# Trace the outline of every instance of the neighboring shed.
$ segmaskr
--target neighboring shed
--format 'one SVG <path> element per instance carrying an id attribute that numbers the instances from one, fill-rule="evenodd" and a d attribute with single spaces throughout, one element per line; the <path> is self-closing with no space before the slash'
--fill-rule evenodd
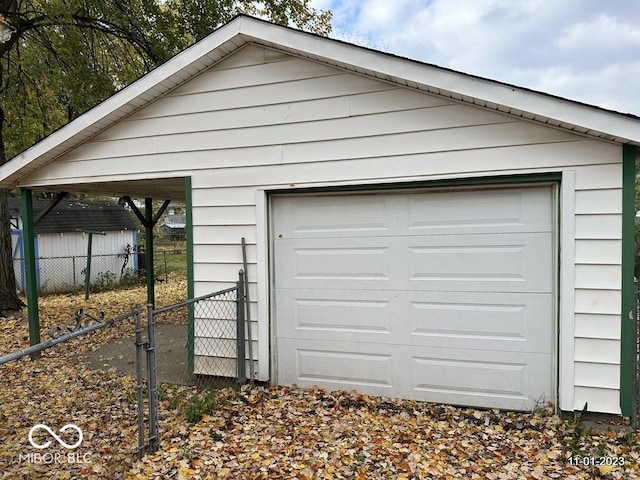
<path id="1" fill-rule="evenodd" d="M 242 264 L 240 238 L 246 237 L 258 380 L 284 384 L 313 385 L 455 404 L 528 410 L 548 400 L 565 410 L 579 409 L 629 415 L 634 399 L 634 170 L 640 138 L 640 118 L 626 115 L 328 39 L 241 16 L 1 167 L 0 186 L 36 190 L 91 192 L 186 200 L 190 293 L 197 296 L 232 285 Z M 204 348 L 208 342 L 199 319 L 195 320 L 195 372 L 207 375 Z"/>
<path id="2" fill-rule="evenodd" d="M 186 238 L 186 215 L 177 213 L 175 205 L 173 202 L 167 207 L 167 212 L 161 225 L 160 226 L 160 230 L 165 239 L 170 240 L 184 241 Z"/>
<path id="3" fill-rule="evenodd" d="M 39 291 L 45 293 L 69 291 L 75 287 L 84 285 L 89 232 L 105 232 L 92 237 L 92 256 L 91 283 L 102 282 L 118 282 L 123 274 L 123 265 L 129 274 L 135 270 L 135 255 L 123 256 L 127 252 L 132 252 L 137 243 L 136 225 L 128 211 L 114 202 L 91 200 L 61 200 L 36 226 L 36 251 Z M 9 207 L 12 220 L 12 238 L 17 285 L 19 290 L 24 290 L 24 263 L 22 231 L 23 224 L 20 214 L 20 200 L 16 198 L 9 198 Z M 39 214 L 51 201 L 44 199 L 38 199 L 33 202 L 34 214 Z"/>

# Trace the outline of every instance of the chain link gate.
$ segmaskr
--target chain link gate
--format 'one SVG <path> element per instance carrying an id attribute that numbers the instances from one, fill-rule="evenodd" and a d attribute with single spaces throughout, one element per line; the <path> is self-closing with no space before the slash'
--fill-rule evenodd
<path id="1" fill-rule="evenodd" d="M 154 309 L 152 305 L 147 306 L 148 320 L 146 341 L 143 337 L 143 330 L 140 322 L 136 322 L 136 368 L 138 415 L 138 454 L 140 458 L 145 455 L 144 396 L 143 359 L 146 359 L 148 402 L 148 453 L 154 453 L 159 447 L 158 396 L 158 384 L 156 358 L 156 328 L 158 321 L 163 316 L 187 315 L 187 350 L 189 374 L 196 386 L 201 379 L 203 384 L 216 380 L 222 383 L 235 379 L 235 383 L 243 385 L 246 381 L 246 362 L 245 347 L 246 329 L 251 327 L 245 324 L 246 313 L 245 277 L 244 271 L 240 270 L 237 286 L 171 305 Z"/>

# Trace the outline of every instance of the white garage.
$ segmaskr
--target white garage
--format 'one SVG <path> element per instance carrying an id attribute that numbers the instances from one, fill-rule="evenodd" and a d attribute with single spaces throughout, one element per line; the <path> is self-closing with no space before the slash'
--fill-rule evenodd
<path id="1" fill-rule="evenodd" d="M 640 118 L 461 73 L 241 16 L 0 167 L 0 187 L 21 189 L 26 199 L 34 191 L 82 193 L 186 201 L 189 296 L 199 296 L 231 287 L 244 263 L 241 238 L 245 240 L 250 301 L 247 350 L 257 381 L 322 387 L 449 403 L 526 410 L 548 400 L 564 411 L 582 410 L 630 416 L 637 404 L 634 272 L 635 248 L 635 165 L 640 159 Z M 190 344 L 194 365 L 207 365 L 218 353 L 200 350 L 200 336 Z M 223 374 L 204 367 L 198 374 Z M 202 319 L 195 319 L 192 331 L 199 331 Z M 234 362 L 229 362 L 229 377 L 235 374 Z"/>
<path id="2" fill-rule="evenodd" d="M 367 393 L 475 406 L 526 409 L 554 398 L 554 254 L 553 187 L 547 185 L 531 187 L 385 192 L 345 195 L 285 195 L 272 198 L 275 289 L 275 321 L 278 383 L 341 389 L 357 387 Z"/>

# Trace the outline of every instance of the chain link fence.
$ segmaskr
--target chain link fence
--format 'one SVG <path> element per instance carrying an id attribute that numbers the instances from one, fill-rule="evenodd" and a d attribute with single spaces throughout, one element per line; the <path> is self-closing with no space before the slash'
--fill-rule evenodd
<path id="1" fill-rule="evenodd" d="M 41 344 L 28 347 L 29 329 L 26 321 L 6 320 L 0 323 L 0 437 L 0 478 L 50 478 L 53 471 L 60 478 L 124 478 L 140 457 L 184 430 L 186 424 L 195 422 L 215 410 L 216 389 L 245 382 L 245 299 L 242 279 L 235 287 L 157 309 L 135 309 L 122 315 L 108 316 L 95 309 L 77 309 L 55 319 L 41 318 Z"/>
<path id="2" fill-rule="evenodd" d="M 87 256 L 64 256 L 36 257 L 36 272 L 38 293 L 42 295 L 79 292 L 86 288 L 87 270 L 90 275 L 90 291 L 94 292 L 118 287 L 140 285 L 145 283 L 145 276 L 146 254 L 142 252 L 135 252 L 127 254 L 98 254 L 90 256 L 90 264 Z M 154 253 L 154 268 L 155 278 L 162 281 L 170 281 L 172 272 L 184 272 L 186 268 L 186 254 L 182 251 L 159 251 Z M 26 285 L 25 260 L 19 256 L 13 259 L 18 291 L 25 291 Z"/>
<path id="3" fill-rule="evenodd" d="M 17 479 L 62 478 L 122 478 L 137 459 L 138 404 L 136 394 L 134 341 L 136 320 L 141 321 L 142 312 L 139 308 L 108 319 L 103 312 L 92 309 L 70 311 L 66 321 L 54 322 L 41 319 L 41 343 L 28 347 L 28 326 L 25 321 L 2 319 L 2 333 L 0 357 L 0 439 L 0 478 Z"/>
<path id="4" fill-rule="evenodd" d="M 244 290 L 244 274 L 241 270 L 239 280 L 235 287 L 216 292 L 172 305 L 148 310 L 149 326 L 149 337 L 153 345 L 156 368 L 148 370 L 158 377 L 149 381 L 150 389 L 155 385 L 189 385 L 195 387 L 194 394 L 181 405 L 187 422 L 197 422 L 203 415 L 213 413 L 215 406 L 215 391 L 219 388 L 247 382 L 246 367 L 245 342 L 247 325 L 245 321 L 246 301 Z M 149 436 L 149 450 L 153 451 L 159 444 L 164 428 L 161 420 L 176 406 L 175 395 L 168 400 L 162 398 L 163 394 L 159 391 L 159 399 L 151 400 Z M 152 425 L 157 417 L 159 425 Z M 152 412 L 155 404 L 158 413 Z"/>

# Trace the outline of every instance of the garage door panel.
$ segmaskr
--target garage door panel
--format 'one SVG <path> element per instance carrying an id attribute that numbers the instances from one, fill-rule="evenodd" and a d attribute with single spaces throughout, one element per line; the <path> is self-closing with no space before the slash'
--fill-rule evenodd
<path id="1" fill-rule="evenodd" d="M 393 324 L 404 331 L 397 334 L 398 338 L 409 339 L 409 343 L 414 346 L 513 352 L 530 352 L 550 354 L 554 348 L 548 334 L 549 329 L 548 320 L 553 314 L 553 305 L 549 295 L 517 293 L 465 293 L 431 292 L 423 294 L 412 292 L 407 297 L 408 312 Z"/>
<path id="2" fill-rule="evenodd" d="M 551 292 L 551 233 L 531 233 L 526 234 L 475 235 L 429 236 L 412 239 L 408 247 L 410 254 L 405 264 L 409 269 L 407 276 L 413 284 L 409 289 L 414 290 L 520 292 Z"/>
<path id="3" fill-rule="evenodd" d="M 329 389 L 352 389 L 356 387 L 368 393 L 379 395 L 390 395 L 394 389 L 394 350 L 392 346 L 377 346 L 373 349 L 371 345 L 358 342 L 325 342 L 316 340 L 304 342 L 288 339 L 278 339 L 278 349 L 280 353 L 278 359 L 278 382 L 309 387 L 316 385 Z"/>
<path id="4" fill-rule="evenodd" d="M 519 352 L 551 353 L 553 346 L 548 337 L 547 319 L 552 315 L 552 303 L 549 295 L 514 293 L 476 293 L 349 290 L 296 289 L 285 292 L 278 290 L 276 296 L 282 300 L 277 306 L 279 314 L 290 321 L 277 323 L 277 336 L 292 339 L 354 341 L 431 347 L 465 348 Z"/>
<path id="5" fill-rule="evenodd" d="M 400 298 L 395 292 L 360 290 L 332 290 L 298 289 L 286 292 L 277 291 L 276 296 L 283 300 L 277 305 L 278 313 L 290 320 L 276 325 L 278 337 L 294 339 L 343 341 L 347 340 L 365 342 L 401 344 L 404 338 L 395 338 L 399 333 L 392 323 L 399 317 Z"/>
<path id="6" fill-rule="evenodd" d="M 408 391 L 403 391 L 402 395 L 407 397 L 445 403 L 507 408 L 533 409 L 538 401 L 549 401 L 548 394 L 552 389 L 549 375 L 537 375 L 538 368 L 551 372 L 551 360 L 549 355 L 464 350 L 432 347 L 427 353 L 422 349 L 410 348 L 403 362 L 411 366 L 411 380 Z"/>
<path id="7" fill-rule="evenodd" d="M 279 287 L 285 288 L 418 290 L 422 291 L 551 292 L 551 256 L 550 247 L 552 238 L 550 233 L 530 233 L 526 234 L 482 235 L 450 235 L 419 237 L 396 236 L 371 238 L 367 237 L 279 240 L 275 242 L 275 272 Z"/>
<path id="8" fill-rule="evenodd" d="M 506 233 L 527 232 L 533 231 L 542 232 L 550 232 L 552 227 L 549 215 L 551 208 L 551 199 L 546 188 L 530 189 L 513 189 L 485 190 L 479 196 L 478 191 L 460 191 L 407 194 L 408 204 L 408 229 L 415 235 L 474 233 L 499 230 Z"/>
<path id="9" fill-rule="evenodd" d="M 396 247 L 378 239 L 355 239 L 311 239 L 280 241 L 276 243 L 276 254 L 278 258 L 276 265 L 276 273 L 281 287 L 304 287 L 325 288 L 335 282 L 340 282 L 342 288 L 356 287 L 369 288 L 364 284 L 384 282 L 384 288 L 388 288 L 390 279 L 399 275 L 391 271 L 393 267 L 392 256 Z"/>
<path id="10" fill-rule="evenodd" d="M 290 202 L 288 198 L 274 198 L 272 205 L 282 213 L 277 217 L 274 227 L 275 237 L 280 238 L 340 237 L 356 235 L 383 235 L 392 228 L 387 222 L 394 217 L 387 211 L 388 197 L 381 195 L 367 195 L 350 197 L 349 202 L 345 203 L 342 197 L 321 195 L 313 196 L 299 197 L 297 202 Z M 340 211 L 340 215 L 336 215 L 335 211 Z"/>
<path id="11" fill-rule="evenodd" d="M 315 195 L 298 197 L 295 203 L 284 197 L 273 198 L 273 206 L 283 213 L 274 222 L 275 237 L 292 238 L 342 237 L 355 235 L 364 236 L 384 236 L 392 232 L 403 231 L 407 235 L 434 235 L 479 233 L 500 231 L 506 233 L 529 232 L 552 232 L 552 224 L 550 214 L 552 201 L 548 187 L 522 189 L 510 188 L 479 191 L 475 190 L 419 192 L 399 194 Z"/>

